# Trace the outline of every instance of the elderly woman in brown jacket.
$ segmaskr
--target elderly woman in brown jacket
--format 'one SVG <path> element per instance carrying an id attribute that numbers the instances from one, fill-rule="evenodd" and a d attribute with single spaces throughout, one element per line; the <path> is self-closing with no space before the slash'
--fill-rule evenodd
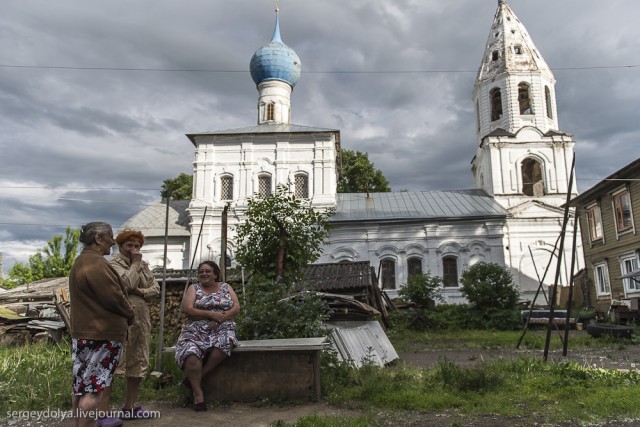
<path id="1" fill-rule="evenodd" d="M 160 288 L 146 262 L 142 260 L 141 248 L 144 243 L 144 235 L 139 231 L 126 229 L 117 234 L 116 241 L 120 250 L 108 262 L 116 271 L 120 277 L 131 301 L 135 307 L 136 317 L 134 322 L 129 328 L 129 334 L 123 358 L 115 374 L 126 376 L 126 392 L 124 405 L 122 409 L 123 418 L 130 419 L 147 418 L 150 414 L 140 406 L 135 406 L 139 385 L 147 373 L 149 365 L 149 351 L 151 331 L 151 324 L 148 303 L 157 299 L 160 294 Z"/>
<path id="2" fill-rule="evenodd" d="M 90 426 L 95 422 L 102 427 L 115 427 L 123 424 L 120 419 L 108 416 L 111 387 L 115 370 L 118 365 L 129 326 L 134 321 L 135 313 L 117 273 L 103 257 L 109 255 L 115 242 L 111 226 L 103 222 L 92 222 L 82 226 L 79 240 L 85 247 L 76 259 L 69 275 L 70 307 L 73 373 L 73 394 L 72 398 L 73 412 L 76 417 L 75 426 Z"/>

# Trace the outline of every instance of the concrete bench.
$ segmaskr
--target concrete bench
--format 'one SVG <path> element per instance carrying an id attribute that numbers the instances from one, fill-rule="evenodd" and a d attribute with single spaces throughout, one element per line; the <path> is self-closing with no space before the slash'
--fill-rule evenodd
<path id="1" fill-rule="evenodd" d="M 533 318 L 533 317 L 529 319 L 529 324 L 545 324 L 545 325 L 549 323 L 549 319 L 547 318 Z M 564 325 L 566 322 L 566 318 L 558 318 L 554 317 L 552 323 L 558 325 Z M 569 324 L 575 324 L 576 322 L 575 318 L 570 318 L 569 320 Z"/>
<path id="2" fill-rule="evenodd" d="M 255 401 L 266 398 L 271 399 L 302 399 L 319 400 L 321 396 L 320 381 L 320 352 L 330 343 L 326 337 L 312 338 L 281 339 L 240 341 L 240 345 L 232 351 L 232 355 L 228 358 L 209 375 L 203 379 L 203 390 L 208 401 Z M 175 352 L 175 347 L 164 348 L 164 352 Z"/>
<path id="3" fill-rule="evenodd" d="M 529 314 L 529 310 L 523 310 L 521 313 L 524 321 L 526 321 L 530 313 L 531 317 L 529 319 L 529 324 L 548 324 L 549 320 L 550 310 L 532 310 Z M 564 325 L 566 322 L 567 310 L 555 310 L 553 319 L 552 323 L 556 325 Z M 569 324 L 571 325 L 576 323 L 576 319 L 572 317 L 569 320 Z"/>

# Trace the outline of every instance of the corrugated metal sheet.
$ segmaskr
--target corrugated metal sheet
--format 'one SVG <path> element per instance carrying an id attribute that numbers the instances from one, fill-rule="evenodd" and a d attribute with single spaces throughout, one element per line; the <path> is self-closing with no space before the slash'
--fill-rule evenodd
<path id="1" fill-rule="evenodd" d="M 434 220 L 449 220 L 492 217 L 503 218 L 507 216 L 508 212 L 488 194 L 481 190 L 472 189 L 470 190 L 435 191 L 409 192 L 372 193 L 368 195 L 364 193 L 343 193 L 337 194 L 337 208 L 331 219 L 332 222 L 344 222 L 373 220 L 380 221 L 427 219 Z"/>
<path id="2" fill-rule="evenodd" d="M 358 368 L 368 364 L 372 364 L 378 366 L 384 366 L 399 358 L 397 353 L 385 333 L 380 324 L 376 321 L 345 321 L 343 322 L 329 322 L 325 324 L 331 331 L 331 336 L 332 344 L 338 353 L 340 360 L 345 361 Z"/>
<path id="3" fill-rule="evenodd" d="M 366 289 L 372 285 L 372 279 L 369 261 L 361 262 L 339 263 L 329 264 L 314 264 L 308 266 L 302 281 L 302 286 L 309 286 L 318 291 L 325 292 L 331 292 L 339 290 L 356 289 Z"/>

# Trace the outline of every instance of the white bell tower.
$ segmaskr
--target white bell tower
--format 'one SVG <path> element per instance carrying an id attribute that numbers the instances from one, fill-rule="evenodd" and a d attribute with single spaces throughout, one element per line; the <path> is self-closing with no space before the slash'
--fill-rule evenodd
<path id="1" fill-rule="evenodd" d="M 562 205 L 566 202 L 575 143 L 572 135 L 559 130 L 554 76 L 522 23 L 504 0 L 499 0 L 473 91 L 473 100 L 476 112 L 476 154 L 472 161 L 472 171 L 476 188 L 481 188 L 491 195 L 510 212 L 505 235 L 505 260 L 510 266 L 514 278 L 523 288 L 535 290 L 551 256 L 557 256 L 553 249 L 561 229 L 563 213 Z M 571 258 L 571 240 L 568 233 L 565 239 L 566 247 L 563 256 L 567 264 Z M 566 268 L 562 279 L 563 285 L 568 283 L 569 268 Z M 578 195 L 575 181 L 570 193 L 572 197 Z M 553 274 L 547 274 L 545 283 L 553 282 Z"/>

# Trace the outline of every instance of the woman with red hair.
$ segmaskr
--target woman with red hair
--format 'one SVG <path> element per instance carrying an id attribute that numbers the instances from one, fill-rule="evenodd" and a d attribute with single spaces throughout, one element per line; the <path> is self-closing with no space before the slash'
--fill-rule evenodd
<path id="1" fill-rule="evenodd" d="M 151 330 L 151 324 L 148 303 L 153 300 L 157 299 L 160 293 L 160 288 L 153 275 L 147 263 L 142 260 L 141 248 L 144 243 L 144 235 L 139 231 L 126 229 L 117 235 L 116 242 L 120 251 L 110 259 L 109 263 L 116 271 L 124 285 L 136 313 L 135 321 L 129 328 L 124 355 L 116 372 L 117 375 L 126 377 L 126 392 L 125 401 L 122 409 L 123 419 L 147 418 L 149 413 L 143 410 L 141 406 L 134 406 L 140 383 L 147 373 L 149 365 L 149 350 Z"/>

